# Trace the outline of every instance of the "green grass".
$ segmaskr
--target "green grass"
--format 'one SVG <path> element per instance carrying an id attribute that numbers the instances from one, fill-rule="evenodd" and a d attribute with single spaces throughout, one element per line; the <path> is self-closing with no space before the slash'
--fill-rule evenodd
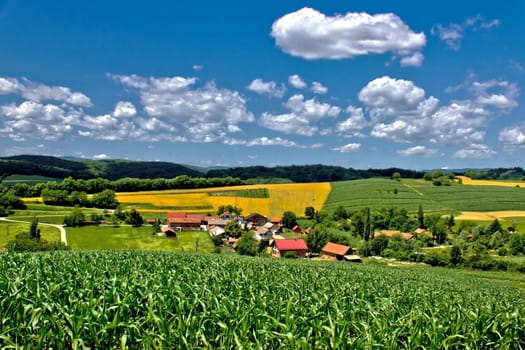
<path id="1" fill-rule="evenodd" d="M 0 313 L 2 317 L 0 336 L 3 347 L 14 348 L 173 349 L 466 349 L 523 349 L 525 345 L 525 292 L 489 274 L 471 274 L 444 269 L 391 267 L 377 264 L 356 264 L 302 260 L 247 258 L 222 255 L 124 251 L 64 251 L 41 254 L 0 254 Z M 518 283 L 524 276 L 515 274 Z"/>
<path id="2" fill-rule="evenodd" d="M 339 182 L 332 183 L 332 189 L 323 208 L 326 212 L 331 212 L 341 206 L 351 210 L 357 210 L 369 206 L 372 210 L 381 208 L 396 207 L 404 208 L 411 212 L 417 212 L 419 205 L 426 211 L 441 211 L 445 212 L 456 211 L 487 211 L 510 210 L 525 210 L 525 188 L 490 186 L 475 186 L 454 184 L 450 186 L 434 186 L 430 183 L 423 180 L 404 179 L 400 181 L 381 178 Z"/>
<path id="3" fill-rule="evenodd" d="M 180 251 L 195 252 L 195 239 L 198 239 L 198 251 L 204 253 L 213 252 L 214 247 L 207 232 L 199 231 L 186 231 L 178 233 L 179 239 L 170 239 L 163 237 L 159 237 L 152 235 L 151 227 L 146 226 L 135 228 L 128 226 L 115 227 L 111 226 L 99 225 L 101 226 L 86 226 L 78 228 L 67 228 L 67 237 L 69 246 L 73 249 L 106 250 L 151 250 Z"/>
<path id="4" fill-rule="evenodd" d="M 26 233 L 29 232 L 30 224 L 30 220 L 28 220 L 27 224 L 2 221 L 0 221 L 0 248 L 7 246 L 9 242 L 15 239 L 16 234 L 24 232 Z M 60 241 L 60 233 L 58 229 L 53 227 L 42 225 L 37 226 L 41 231 L 41 237 L 49 242 L 54 241 Z"/>

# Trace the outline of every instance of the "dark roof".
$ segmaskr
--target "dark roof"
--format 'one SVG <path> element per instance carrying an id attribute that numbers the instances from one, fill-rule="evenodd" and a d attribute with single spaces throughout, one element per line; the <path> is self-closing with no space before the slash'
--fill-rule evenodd
<path id="1" fill-rule="evenodd" d="M 322 250 L 323 253 L 329 253 L 337 255 L 346 255 L 351 248 L 349 246 L 337 244 L 336 243 L 328 242 L 324 247 Z"/>
<path id="2" fill-rule="evenodd" d="M 302 239 L 277 239 L 273 242 L 279 251 L 292 251 L 303 250 L 307 250 L 306 242 Z"/>

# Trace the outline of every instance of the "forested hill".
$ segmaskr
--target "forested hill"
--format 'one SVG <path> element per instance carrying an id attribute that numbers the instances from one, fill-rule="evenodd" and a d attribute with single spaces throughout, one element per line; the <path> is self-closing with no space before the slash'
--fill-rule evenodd
<path id="1" fill-rule="evenodd" d="M 12 174 L 21 175 L 37 175 L 55 178 L 65 178 L 69 176 L 79 179 L 88 179 L 100 177 L 110 180 L 115 180 L 126 177 L 135 178 L 173 178 L 180 175 L 187 175 L 191 177 L 200 177 L 206 174 L 193 168 L 178 164 L 166 162 L 151 162 L 119 160 L 67 160 L 51 156 L 19 155 L 21 156 L 6 157 L 0 158 L 0 174 L 2 178 Z"/>
<path id="2" fill-rule="evenodd" d="M 361 170 L 336 166 L 321 165 L 317 165 L 298 165 L 270 167 L 258 166 L 215 169 L 207 171 L 207 177 L 224 177 L 229 176 L 244 180 L 256 178 L 263 178 L 267 179 L 274 178 L 285 178 L 297 183 L 320 182 L 328 182 L 361 179 L 376 177 L 390 177 L 393 173 L 399 172 L 402 178 L 423 178 L 424 172 L 394 168 L 382 169 L 373 169 Z"/>

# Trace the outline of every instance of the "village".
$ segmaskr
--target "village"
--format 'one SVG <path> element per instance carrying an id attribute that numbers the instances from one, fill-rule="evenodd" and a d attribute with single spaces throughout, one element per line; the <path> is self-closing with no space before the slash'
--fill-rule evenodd
<path id="1" fill-rule="evenodd" d="M 167 212 L 166 223 L 160 226 L 160 230 L 157 235 L 175 239 L 179 233 L 185 231 L 207 231 L 212 238 L 221 240 L 223 246 L 231 247 L 235 251 L 237 247 L 238 237 L 231 237 L 228 233 L 226 227 L 230 221 L 235 221 L 246 231 L 253 233 L 253 237 L 258 241 L 266 241 L 273 258 L 291 257 L 296 258 L 313 258 L 325 260 L 335 260 L 353 262 L 362 262 L 356 250 L 350 246 L 329 242 L 323 247 L 321 254 L 311 254 L 304 239 L 297 236 L 308 234 L 308 230 L 304 230 L 296 224 L 290 231 L 294 237 L 290 238 L 284 234 L 280 216 L 269 218 L 258 213 L 252 213 L 244 217 L 240 216 L 235 216 L 228 212 L 215 216 L 182 212 Z M 374 234 L 378 235 L 383 234 L 389 236 L 401 233 L 397 231 L 389 231 L 385 230 Z M 402 238 L 409 239 L 410 234 L 402 233 Z"/>

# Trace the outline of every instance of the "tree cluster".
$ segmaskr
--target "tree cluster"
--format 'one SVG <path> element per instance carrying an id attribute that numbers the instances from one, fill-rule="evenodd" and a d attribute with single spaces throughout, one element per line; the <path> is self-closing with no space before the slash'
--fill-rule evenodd
<path id="1" fill-rule="evenodd" d="M 56 182 L 38 183 L 32 186 L 22 183 L 17 183 L 10 188 L 18 197 L 41 197 L 45 192 L 54 191 L 59 191 L 58 193 L 66 193 L 69 195 L 75 192 L 81 193 L 92 194 L 99 193 L 105 190 L 111 190 L 117 192 L 131 192 L 157 190 L 178 189 L 203 188 L 241 185 L 245 183 L 237 178 L 228 177 L 222 178 L 192 178 L 186 175 L 181 175 L 171 179 L 163 178 L 147 179 L 131 178 L 123 178 L 112 181 L 101 178 L 90 179 L 86 180 L 69 177 L 60 182 Z M 51 192 L 56 194 L 57 192 Z"/>

